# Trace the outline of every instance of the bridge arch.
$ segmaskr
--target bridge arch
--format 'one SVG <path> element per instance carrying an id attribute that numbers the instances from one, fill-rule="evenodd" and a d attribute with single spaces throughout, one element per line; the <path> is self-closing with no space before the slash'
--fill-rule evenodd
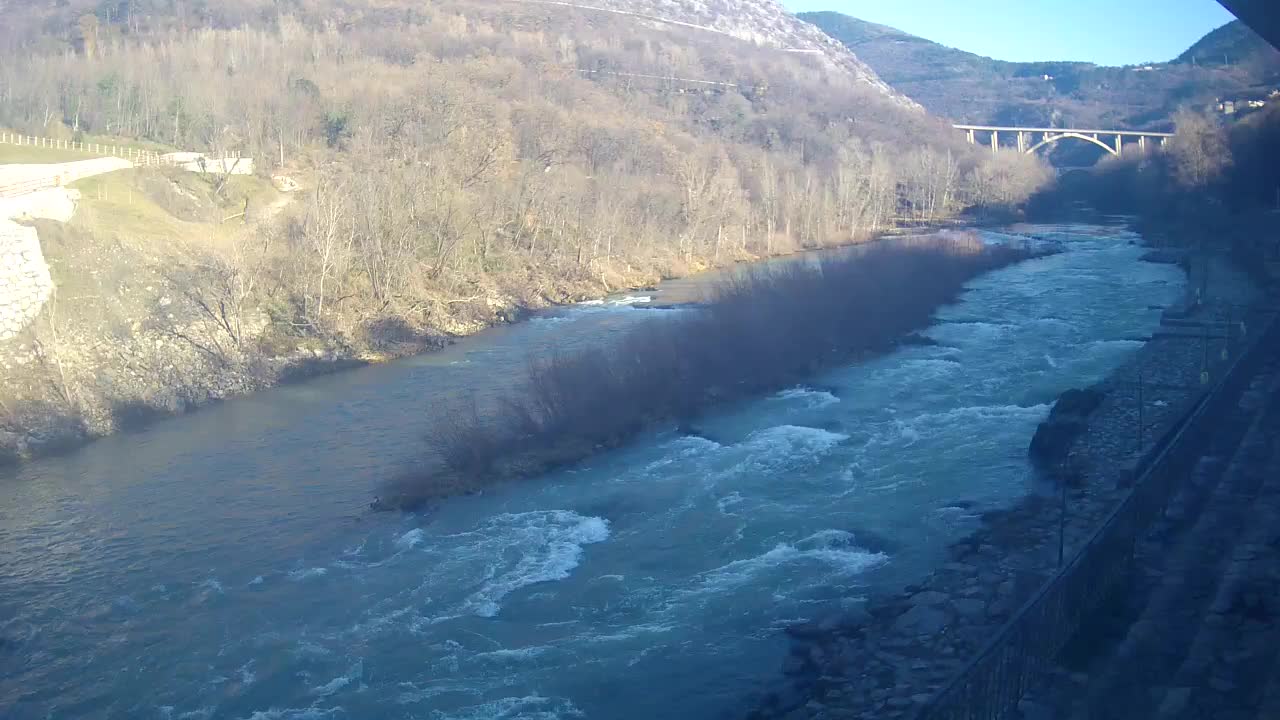
<path id="1" fill-rule="evenodd" d="M 1120 156 L 1121 152 L 1117 149 L 1102 141 L 1093 136 L 1072 132 L 1066 132 L 1051 136 L 1048 136 L 1040 142 L 1029 147 L 1026 151 L 1027 154 L 1033 154 L 1042 147 L 1055 144 L 1062 140 L 1070 138 L 1083 140 L 1101 147 L 1113 156 Z"/>

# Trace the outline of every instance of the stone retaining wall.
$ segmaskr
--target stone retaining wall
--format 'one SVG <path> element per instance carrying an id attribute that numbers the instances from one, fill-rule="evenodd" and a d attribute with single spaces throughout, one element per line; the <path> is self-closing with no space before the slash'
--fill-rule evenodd
<path id="1" fill-rule="evenodd" d="M 54 285 L 35 230 L 7 220 L 0 220 L 0 342 L 11 340 L 33 322 L 52 293 Z"/>

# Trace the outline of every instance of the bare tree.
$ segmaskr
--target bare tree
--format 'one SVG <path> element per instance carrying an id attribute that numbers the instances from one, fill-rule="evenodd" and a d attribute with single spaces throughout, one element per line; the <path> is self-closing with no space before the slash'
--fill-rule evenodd
<path id="1" fill-rule="evenodd" d="M 1206 113 L 1183 108 L 1174 115 L 1176 134 L 1168 142 L 1165 149 L 1171 159 L 1175 178 L 1180 185 L 1189 189 L 1202 189 L 1217 180 L 1232 163 L 1231 153 L 1225 130 L 1217 120 Z"/>

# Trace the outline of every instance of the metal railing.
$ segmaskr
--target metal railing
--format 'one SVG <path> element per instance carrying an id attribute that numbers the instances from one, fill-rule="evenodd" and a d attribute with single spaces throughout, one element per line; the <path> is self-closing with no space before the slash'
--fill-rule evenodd
<path id="1" fill-rule="evenodd" d="M 997 632 L 993 639 L 915 714 L 916 720 L 997 720 L 1012 712 L 1034 678 L 1053 664 L 1056 657 L 1085 620 L 1133 571 L 1135 544 L 1165 509 L 1175 489 L 1185 482 L 1207 443 L 1212 429 L 1243 393 L 1267 353 L 1268 346 L 1280 338 L 1280 321 L 1272 314 L 1265 327 L 1237 357 L 1218 383 L 1203 395 L 1171 440 L 1161 448 L 1135 481 L 1132 490 L 1082 548 Z"/>

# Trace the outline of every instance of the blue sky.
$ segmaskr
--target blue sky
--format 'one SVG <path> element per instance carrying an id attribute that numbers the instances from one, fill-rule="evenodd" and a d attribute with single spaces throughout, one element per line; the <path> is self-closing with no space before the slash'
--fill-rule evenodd
<path id="1" fill-rule="evenodd" d="M 792 12 L 830 10 L 890 26 L 953 47 L 1004 60 L 1019 61 L 1052 60 L 1076 60 L 1115 65 L 1171 60 L 1209 31 L 1233 19 L 1232 15 L 1214 0 L 780 0 Z"/>

